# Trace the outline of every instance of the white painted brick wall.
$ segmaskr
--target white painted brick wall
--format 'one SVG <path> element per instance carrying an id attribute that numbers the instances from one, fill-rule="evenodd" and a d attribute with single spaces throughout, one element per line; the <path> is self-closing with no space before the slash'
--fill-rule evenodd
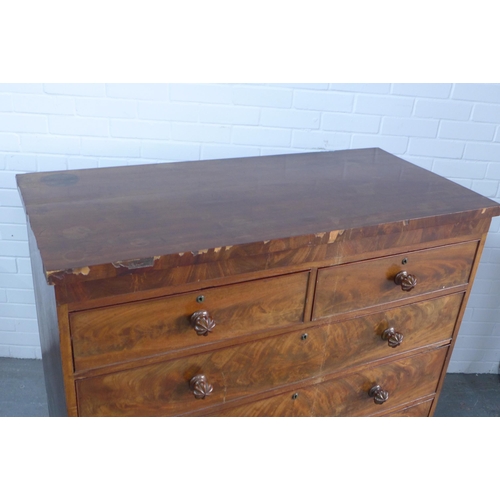
<path id="1" fill-rule="evenodd" d="M 15 173 L 184 160 L 206 159 L 378 146 L 500 202 L 500 84 L 327 84 L 304 84 L 0 84 L 0 356 L 40 358 L 25 218 L 15 183 Z M 500 220 L 493 220 L 489 235 L 449 371 L 460 372 L 496 373 L 500 362 Z"/>

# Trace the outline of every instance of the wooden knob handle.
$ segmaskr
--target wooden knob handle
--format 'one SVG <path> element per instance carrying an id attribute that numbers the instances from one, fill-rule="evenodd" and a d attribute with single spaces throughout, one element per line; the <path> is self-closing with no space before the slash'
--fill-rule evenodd
<path id="1" fill-rule="evenodd" d="M 190 389 L 193 393 L 196 399 L 203 399 L 208 396 L 213 392 L 213 386 L 207 382 L 205 375 L 197 375 L 192 378 L 189 383 L 190 385 Z"/>
<path id="2" fill-rule="evenodd" d="M 410 291 L 415 287 L 417 283 L 417 279 L 415 275 L 410 274 L 406 271 L 401 271 L 395 276 L 394 281 L 397 285 L 400 285 L 403 291 Z"/>
<path id="3" fill-rule="evenodd" d="M 389 396 L 388 392 L 383 390 L 382 389 L 379 385 L 375 385 L 370 389 L 369 394 L 370 397 L 373 397 L 375 405 L 376 404 L 382 404 L 388 400 Z"/>
<path id="4" fill-rule="evenodd" d="M 398 346 L 402 343 L 404 337 L 401 333 L 394 331 L 396 330 L 392 327 L 391 327 L 387 329 L 382 333 L 382 339 L 388 341 L 388 345 L 393 348 L 397 347 Z"/>
<path id="5" fill-rule="evenodd" d="M 202 335 L 207 336 L 209 332 L 212 332 L 216 325 L 215 321 L 214 321 L 206 310 L 200 310 L 202 311 L 197 311 L 190 316 L 190 322 L 192 326 L 198 335 Z"/>

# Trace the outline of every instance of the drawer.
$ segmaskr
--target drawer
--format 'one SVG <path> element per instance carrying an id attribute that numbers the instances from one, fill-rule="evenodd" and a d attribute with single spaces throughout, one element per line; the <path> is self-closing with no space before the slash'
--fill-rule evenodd
<path id="1" fill-rule="evenodd" d="M 429 400 L 431 401 L 426 401 L 403 409 L 392 412 L 382 416 L 395 417 L 428 417 L 433 401 L 433 399 Z"/>
<path id="2" fill-rule="evenodd" d="M 324 356 L 322 348 L 324 339 L 321 335 L 309 335 L 307 342 L 302 339 L 302 332 L 286 334 L 188 357 L 110 374 L 83 379 L 76 382 L 79 412 L 83 416 L 167 416 L 203 409 L 210 406 L 257 393 L 314 376 L 318 373 Z M 196 399 L 190 387 L 190 380 L 204 374 L 207 383 L 213 387 L 212 393 L 203 399 Z M 200 391 L 204 381 L 200 381 Z"/>
<path id="3" fill-rule="evenodd" d="M 436 343 L 450 342 L 464 294 L 458 293 L 420 302 L 341 322 L 328 324 L 318 328 L 325 336 L 325 349 L 326 354 L 321 373 L 326 374 L 353 366 L 373 361 Z"/>
<path id="4" fill-rule="evenodd" d="M 206 289 L 195 292 L 72 313 L 70 317 L 70 323 L 75 369 L 78 371 L 149 356 L 168 351 L 207 344 L 251 333 L 295 324 L 303 321 L 305 301 L 309 271 Z M 197 323 L 192 324 L 191 319 L 198 312 Z M 211 319 L 216 326 L 208 324 Z M 207 333 L 206 327 L 212 330 Z"/>
<path id="5" fill-rule="evenodd" d="M 448 348 L 444 347 L 431 351 L 370 368 L 322 383 L 301 389 L 288 391 L 278 396 L 228 409 L 220 408 L 208 416 L 225 416 L 229 417 L 242 416 L 275 416 L 279 417 L 292 416 L 370 416 L 389 408 L 429 396 L 434 396 Z M 375 404 L 374 398 L 369 395 L 370 389 L 378 385 L 388 393 L 388 400 L 382 404 Z"/>
<path id="6" fill-rule="evenodd" d="M 398 255 L 320 269 L 318 273 L 315 301 L 313 309 L 313 320 L 391 302 L 468 283 L 472 265 L 477 247 L 477 241 L 458 244 L 407 253 Z M 403 290 L 405 283 L 400 285 L 396 284 L 396 276 L 403 271 L 412 276 L 416 277 L 417 284 L 409 290 Z"/>

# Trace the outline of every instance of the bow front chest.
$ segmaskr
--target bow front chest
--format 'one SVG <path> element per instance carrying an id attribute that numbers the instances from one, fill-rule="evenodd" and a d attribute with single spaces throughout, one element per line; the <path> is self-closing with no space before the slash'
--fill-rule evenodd
<path id="1" fill-rule="evenodd" d="M 27 217 L 44 370 L 50 415 L 91 416 L 425 416 L 433 414 L 492 216 L 500 215 L 499 204 L 379 149 L 353 150 L 26 174 L 17 177 Z"/>

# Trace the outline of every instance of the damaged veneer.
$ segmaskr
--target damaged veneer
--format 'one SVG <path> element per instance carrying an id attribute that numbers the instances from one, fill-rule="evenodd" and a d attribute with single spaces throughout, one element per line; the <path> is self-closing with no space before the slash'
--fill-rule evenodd
<path id="1" fill-rule="evenodd" d="M 174 416 L 178 415 L 279 416 L 433 415 L 492 217 L 500 214 L 499 204 L 377 148 L 368 149 L 233 159 L 83 170 L 76 172 L 19 174 L 19 187 L 29 220 L 29 240 L 50 415 Z M 411 277 L 411 288 L 397 280 L 403 274 Z"/>

